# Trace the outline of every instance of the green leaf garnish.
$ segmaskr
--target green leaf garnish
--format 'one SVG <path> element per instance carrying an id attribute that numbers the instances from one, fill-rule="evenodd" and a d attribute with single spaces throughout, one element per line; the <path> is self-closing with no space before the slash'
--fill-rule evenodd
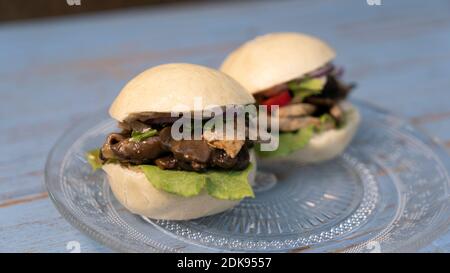
<path id="1" fill-rule="evenodd" d="M 295 80 L 288 83 L 288 88 L 293 92 L 294 96 L 295 99 L 299 101 L 303 101 L 306 97 L 314 95 L 317 95 L 321 93 L 326 83 L 326 77 L 321 77 L 319 78 L 307 78 L 300 80 Z"/>
<path id="2" fill-rule="evenodd" d="M 301 129 L 296 132 L 286 132 L 284 133 L 280 132 L 279 137 L 279 145 L 277 149 L 273 151 L 261 151 L 259 147 L 256 150 L 259 155 L 263 157 L 284 156 L 288 155 L 306 146 L 310 140 L 313 136 L 315 131 L 315 126 L 312 125 L 305 128 Z"/>
<path id="3" fill-rule="evenodd" d="M 134 141 L 142 141 L 157 134 L 159 132 L 155 129 L 150 129 L 150 130 L 143 132 L 133 131 L 131 135 L 131 139 Z"/>
<path id="4" fill-rule="evenodd" d="M 330 114 L 326 113 L 324 113 L 319 117 L 320 123 L 320 125 L 316 128 L 318 132 L 321 132 L 326 130 L 326 128 L 330 128 L 330 126 L 327 126 L 331 124 L 332 128 L 335 128 L 337 125 L 335 118 L 333 118 Z"/>
<path id="5" fill-rule="evenodd" d="M 86 154 L 86 158 L 92 169 L 94 171 L 102 167 L 102 162 L 100 158 L 100 149 L 95 149 L 88 151 Z"/>
<path id="6" fill-rule="evenodd" d="M 321 123 L 324 123 L 332 121 L 334 122 L 334 119 L 330 114 L 326 113 L 322 115 L 319 118 Z"/>

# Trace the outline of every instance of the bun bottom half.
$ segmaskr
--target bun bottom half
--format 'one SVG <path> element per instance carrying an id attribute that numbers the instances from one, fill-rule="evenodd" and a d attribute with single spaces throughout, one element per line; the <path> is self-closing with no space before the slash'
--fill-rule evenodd
<path id="1" fill-rule="evenodd" d="M 112 191 L 117 200 L 132 213 L 148 217 L 153 219 L 172 220 L 188 220 L 216 214 L 232 208 L 237 205 L 240 201 L 216 199 L 212 197 L 204 190 L 198 195 L 191 197 L 185 197 L 163 191 L 155 188 L 152 184 L 140 170 L 136 168 L 130 168 L 124 167 L 118 164 L 105 164 L 102 168 L 106 173 Z M 249 175 L 249 183 L 253 186 L 256 170 L 256 162 L 252 151 L 250 157 L 253 167 Z"/>
<path id="2" fill-rule="evenodd" d="M 275 160 L 292 160 L 304 164 L 317 163 L 329 160 L 334 158 L 341 154 L 350 143 L 356 132 L 361 119 L 358 109 L 349 103 L 344 101 L 341 106 L 346 114 L 346 122 L 343 128 L 329 130 L 313 136 L 305 147 L 286 156 L 269 158 L 261 158 L 261 162 L 268 163 Z"/>

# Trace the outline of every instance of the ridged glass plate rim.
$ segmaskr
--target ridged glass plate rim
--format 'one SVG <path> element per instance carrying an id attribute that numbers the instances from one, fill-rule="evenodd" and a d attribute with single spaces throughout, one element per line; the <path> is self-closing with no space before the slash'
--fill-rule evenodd
<path id="1" fill-rule="evenodd" d="M 126 252 L 143 252 L 141 247 L 129 245 L 125 246 L 121 240 L 97 230 L 95 226 L 80 221 L 78 216 L 72 211 L 65 207 L 50 190 L 49 195 L 55 206 L 64 218 L 75 227 L 89 236 L 114 250 Z M 428 145 L 428 146 L 441 162 L 446 171 L 450 170 L 450 157 L 445 148 L 438 140 L 431 137 L 421 129 L 409 123 L 405 120 L 392 113 L 374 105 L 368 102 L 351 99 L 355 103 L 360 107 L 367 107 L 378 113 L 389 116 L 389 118 L 396 119 L 399 123 L 406 124 L 414 131 L 419 132 L 415 136 Z M 418 240 L 412 241 L 410 240 L 399 245 L 392 251 L 399 252 L 417 250 L 434 240 L 436 237 L 449 229 L 450 217 L 446 220 L 441 220 L 439 226 L 435 227 L 432 233 L 422 235 Z M 51 169 L 56 162 L 54 162 L 59 147 L 70 133 L 77 130 L 77 125 L 83 124 L 84 119 L 64 133 L 58 140 L 49 153 L 45 167 L 45 184 L 48 190 L 51 179 L 59 179 L 53 176 Z M 147 251 L 158 252 L 173 251 L 157 241 L 146 242 Z M 367 249 L 369 242 L 361 242 L 343 248 L 338 250 L 340 252 L 354 252 L 363 249 Z M 101 122 L 103 119 L 98 119 L 94 113 L 85 118 L 90 119 L 90 123 Z M 448 216 L 449 213 L 449 205 L 446 201 L 446 205 L 443 209 Z M 320 251 L 323 246 L 320 244 L 315 246 L 315 251 Z M 383 232 L 388 232 L 383 230 L 378 236 L 383 236 Z"/>

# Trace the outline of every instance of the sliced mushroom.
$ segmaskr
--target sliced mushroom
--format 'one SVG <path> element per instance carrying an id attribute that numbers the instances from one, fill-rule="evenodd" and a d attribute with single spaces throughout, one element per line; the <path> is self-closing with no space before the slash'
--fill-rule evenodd
<path id="1" fill-rule="evenodd" d="M 343 117 L 344 113 L 342 108 L 337 104 L 330 109 L 330 115 L 339 123 L 343 121 Z"/>
<path id="2" fill-rule="evenodd" d="M 290 104 L 279 108 L 279 117 L 290 117 L 307 116 L 312 114 L 316 109 L 315 105 L 304 103 L 299 103 L 295 104 Z"/>
<path id="3" fill-rule="evenodd" d="M 122 129 L 128 131 L 136 131 L 141 132 L 145 130 L 150 128 L 150 126 L 138 120 L 130 120 L 132 121 L 124 122 L 120 122 L 118 126 Z"/>
<path id="4" fill-rule="evenodd" d="M 155 160 L 155 164 L 160 168 L 164 170 L 165 169 L 176 169 L 177 167 L 177 159 L 175 158 L 171 155 L 169 155 Z"/>
<path id="5" fill-rule="evenodd" d="M 201 163 L 206 163 L 209 159 L 212 148 L 208 145 L 206 140 L 176 140 L 172 138 L 171 131 L 171 127 L 165 127 L 159 134 L 161 145 L 165 150 L 172 152 L 175 158 L 180 161 L 193 161 Z"/>
<path id="6" fill-rule="evenodd" d="M 127 138 L 124 135 L 116 133 L 113 133 L 109 134 L 106 140 L 101 149 L 101 154 L 103 159 L 112 159 L 116 158 L 115 154 L 113 150 L 113 146 L 117 145 L 120 142 Z"/>
<path id="7" fill-rule="evenodd" d="M 211 149 L 205 140 L 172 140 L 170 143 L 170 149 L 176 159 L 183 161 L 193 161 L 201 163 L 207 163 L 209 159 L 211 153 Z"/>
<path id="8" fill-rule="evenodd" d="M 208 145 L 215 148 L 223 150 L 232 158 L 236 157 L 237 153 L 238 154 L 245 142 L 244 140 L 216 140 L 208 142 Z"/>
<path id="9" fill-rule="evenodd" d="M 166 151 L 162 147 L 159 136 L 150 137 L 142 141 L 135 141 L 121 134 L 113 133 L 108 136 L 106 141 L 101 149 L 102 159 L 117 159 L 122 162 L 130 162 L 135 164 L 139 164 L 149 162 L 153 160 L 166 153 Z"/>
<path id="10" fill-rule="evenodd" d="M 305 128 L 311 125 L 319 126 L 321 122 L 319 118 L 313 117 L 284 117 L 279 119 L 279 127 L 280 131 L 289 132 L 295 131 L 300 129 Z"/>
<path id="11" fill-rule="evenodd" d="M 241 150 L 239 152 L 236 157 L 233 158 L 228 155 L 225 151 L 218 149 L 213 150 L 211 158 L 211 162 L 212 166 L 218 167 L 224 169 L 244 170 L 248 165 L 249 163 L 249 154 L 248 150 L 246 146 L 243 146 Z"/>
<path id="12" fill-rule="evenodd" d="M 117 158 L 137 164 L 149 162 L 159 157 L 165 153 L 162 147 L 159 136 L 155 136 L 146 139 L 142 141 L 135 141 L 129 138 L 123 140 L 116 144 L 112 146 L 112 150 Z"/>

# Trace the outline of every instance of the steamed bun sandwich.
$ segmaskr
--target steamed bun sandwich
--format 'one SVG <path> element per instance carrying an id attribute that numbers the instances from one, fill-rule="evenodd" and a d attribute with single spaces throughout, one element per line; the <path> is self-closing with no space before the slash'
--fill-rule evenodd
<path id="1" fill-rule="evenodd" d="M 129 82 L 122 90 L 109 109 L 110 116 L 118 121 L 118 131 L 110 133 L 100 149 L 90 151 L 87 156 L 92 168 L 102 168 L 106 173 L 112 192 L 120 203 L 133 213 L 155 219 L 184 220 L 197 218 L 222 212 L 235 206 L 244 198 L 254 196 L 251 186 L 256 167 L 250 149 L 252 144 L 248 139 L 240 140 L 222 140 L 200 135 L 200 139 L 173 138 L 172 128 L 180 118 L 170 115 L 178 104 L 183 106 L 183 112 L 191 112 L 207 110 L 214 104 L 220 109 L 234 105 L 254 105 L 254 98 L 237 82 L 222 72 L 201 66 L 189 64 L 167 64 L 154 67 L 143 72 Z M 193 130 L 195 122 L 204 125 L 209 120 L 202 117 L 194 121 L 195 114 L 184 130 Z M 194 98 L 201 98 L 201 105 L 196 105 Z"/>
<path id="2" fill-rule="evenodd" d="M 253 94 L 258 104 L 268 106 L 279 105 L 279 144 L 278 149 L 268 152 L 260 151 L 259 156 L 267 158 L 283 157 L 296 160 L 305 163 L 312 163 L 330 159 L 340 154 L 350 142 L 357 129 L 360 119 L 358 110 L 345 100 L 354 86 L 345 83 L 341 80 L 342 70 L 331 63 L 335 57 L 335 51 L 322 41 L 314 37 L 298 33 L 274 33 L 258 37 L 244 44 L 229 55 L 223 63 L 220 69 L 241 83 L 247 90 Z"/>

